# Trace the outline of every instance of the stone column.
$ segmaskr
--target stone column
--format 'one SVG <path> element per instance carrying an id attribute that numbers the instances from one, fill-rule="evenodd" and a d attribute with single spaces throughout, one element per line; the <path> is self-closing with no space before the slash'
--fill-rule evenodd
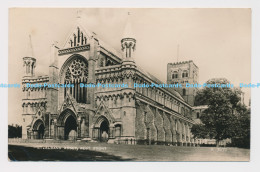
<path id="1" fill-rule="evenodd" d="M 58 139 L 64 140 L 65 139 L 64 136 L 64 127 L 62 126 L 57 126 L 58 133 L 58 137 L 57 135 Z"/>
<path id="2" fill-rule="evenodd" d="M 78 122 L 77 129 L 77 140 L 80 140 L 81 138 L 81 118 L 80 115 L 77 119 L 77 124 Z"/>
<path id="3" fill-rule="evenodd" d="M 113 126 L 109 126 L 109 139 L 114 139 L 114 127 Z"/>
<path id="4" fill-rule="evenodd" d="M 57 139 L 57 119 L 54 119 L 54 139 Z"/>
<path id="5" fill-rule="evenodd" d="M 179 119 L 177 122 L 178 128 L 177 126 L 178 132 L 178 139 L 177 142 L 178 140 L 178 145 L 181 146 L 183 146 L 183 142 L 182 133 L 182 123 Z"/>

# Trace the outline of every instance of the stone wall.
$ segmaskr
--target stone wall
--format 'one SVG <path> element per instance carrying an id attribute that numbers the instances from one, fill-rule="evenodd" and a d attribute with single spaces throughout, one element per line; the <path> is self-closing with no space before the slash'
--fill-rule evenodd
<path id="1" fill-rule="evenodd" d="M 189 122 L 185 121 L 176 115 L 171 114 L 164 111 L 153 106 L 137 100 L 136 103 L 135 134 L 138 144 L 153 144 L 174 145 L 178 145 L 182 146 L 183 145 L 191 145 L 191 135 L 189 126 Z M 187 137 L 189 139 L 186 139 L 186 135 Z"/>

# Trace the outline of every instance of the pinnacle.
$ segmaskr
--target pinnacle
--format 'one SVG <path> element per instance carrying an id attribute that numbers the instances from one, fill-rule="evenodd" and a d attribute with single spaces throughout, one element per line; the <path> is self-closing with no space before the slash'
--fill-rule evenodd
<path id="1" fill-rule="evenodd" d="M 27 50 L 26 54 L 27 52 L 26 56 L 29 57 L 34 57 L 33 47 L 32 44 L 31 35 L 29 35 L 29 38 Z"/>
<path id="2" fill-rule="evenodd" d="M 126 26 L 124 31 L 123 38 L 135 38 L 135 35 L 133 34 L 131 20 L 131 16 L 129 11 L 128 14 Z"/>

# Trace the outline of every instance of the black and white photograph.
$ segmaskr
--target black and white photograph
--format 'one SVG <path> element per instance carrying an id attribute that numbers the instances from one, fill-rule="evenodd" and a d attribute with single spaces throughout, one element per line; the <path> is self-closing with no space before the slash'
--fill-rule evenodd
<path id="1" fill-rule="evenodd" d="M 8 161 L 143 161 L 147 162 L 162 161 L 250 161 L 250 131 L 251 103 L 251 27 L 251 8 L 246 8 L 9 8 L 9 28 L 8 85 L 2 85 L 8 87 Z"/>

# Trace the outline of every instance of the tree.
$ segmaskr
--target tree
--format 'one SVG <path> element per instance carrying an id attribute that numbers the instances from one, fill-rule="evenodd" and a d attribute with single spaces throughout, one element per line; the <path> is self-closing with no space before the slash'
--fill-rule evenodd
<path id="1" fill-rule="evenodd" d="M 239 113 L 239 117 L 238 115 L 237 118 L 235 126 L 235 133 L 233 137 L 232 138 L 232 146 L 247 148 L 250 148 L 250 109 L 248 109 L 244 106 L 242 106 L 238 109 Z"/>
<path id="2" fill-rule="evenodd" d="M 203 89 L 199 90 L 195 98 L 196 105 L 208 105 L 208 107 L 202 114 L 200 119 L 203 125 L 199 126 L 194 125 L 193 131 L 198 131 L 197 127 L 202 127 L 202 131 L 204 126 L 207 132 L 202 132 L 205 134 L 204 137 L 215 138 L 218 147 L 219 141 L 227 138 L 231 138 L 235 136 L 237 132 L 237 125 L 240 118 L 238 113 L 241 113 L 242 108 L 239 102 L 241 98 L 241 90 L 237 88 L 223 87 L 204 87 Z M 227 85 L 231 83 L 225 78 L 215 78 L 208 81 L 207 80 L 207 84 L 214 85 L 214 86 L 219 85 Z M 197 133 L 193 133 L 193 135 L 198 135 Z"/>
<path id="3" fill-rule="evenodd" d="M 193 137 L 196 138 L 201 138 L 203 139 L 208 138 L 212 138 L 215 134 L 215 132 L 213 131 L 210 132 L 205 126 L 204 124 L 194 124 L 191 129 L 192 134 L 193 132 Z"/>
<path id="4" fill-rule="evenodd" d="M 22 126 L 16 125 L 18 124 L 15 125 L 11 124 L 13 125 L 8 125 L 8 138 L 21 138 L 22 136 Z"/>

